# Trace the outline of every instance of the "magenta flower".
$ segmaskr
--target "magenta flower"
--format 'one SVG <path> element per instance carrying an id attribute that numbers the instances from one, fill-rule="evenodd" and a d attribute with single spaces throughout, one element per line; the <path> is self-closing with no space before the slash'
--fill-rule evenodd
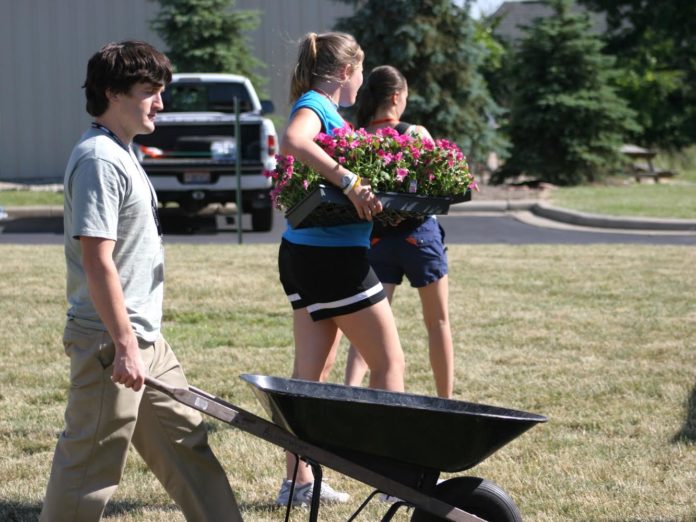
<path id="1" fill-rule="evenodd" d="M 385 166 L 391 163 L 394 159 L 394 155 L 390 153 L 383 150 L 377 150 L 377 155 L 381 158 L 383 163 Z"/>
<path id="2" fill-rule="evenodd" d="M 437 196 L 458 195 L 476 187 L 476 183 L 469 171 L 465 156 L 453 142 L 446 140 L 429 140 L 419 136 L 403 135 L 390 128 L 383 128 L 372 134 L 362 129 L 355 130 L 343 128 L 335 130 L 333 136 L 320 132 L 314 140 L 338 163 L 358 174 L 377 191 L 413 192 L 417 194 Z M 267 174 L 273 182 L 271 196 L 274 206 L 280 209 L 288 209 L 306 197 L 308 191 L 314 190 L 320 183 L 327 184 L 327 180 L 311 167 L 295 161 L 292 156 L 276 155 L 276 170 Z"/>

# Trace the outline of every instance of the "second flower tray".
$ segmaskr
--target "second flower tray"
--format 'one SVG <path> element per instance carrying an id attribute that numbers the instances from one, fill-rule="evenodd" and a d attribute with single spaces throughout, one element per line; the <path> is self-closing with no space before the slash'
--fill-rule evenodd
<path id="1" fill-rule="evenodd" d="M 324 226 L 332 226 L 363 222 L 358 216 L 353 205 L 349 200 L 337 187 L 321 185 L 312 191 L 301 201 L 288 210 L 285 215 L 290 225 L 294 228 L 302 228 Z M 382 204 L 384 210 L 373 218 L 387 225 L 394 225 L 404 219 L 436 214 L 442 215 L 448 213 L 451 204 L 468 201 L 472 198 L 469 190 L 463 195 L 452 197 L 437 197 L 406 193 L 384 192 L 375 192 Z"/>

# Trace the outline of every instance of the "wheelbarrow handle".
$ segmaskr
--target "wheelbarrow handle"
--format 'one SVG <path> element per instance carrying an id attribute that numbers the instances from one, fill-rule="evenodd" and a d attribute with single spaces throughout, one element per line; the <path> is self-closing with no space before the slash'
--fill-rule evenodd
<path id="1" fill-rule="evenodd" d="M 168 385 L 162 381 L 150 376 L 146 376 L 144 381 L 145 385 L 158 390 L 167 395 L 174 397 L 175 395 L 175 388 Z"/>
<path id="2" fill-rule="evenodd" d="M 147 376 L 144 381 L 146 385 L 161 392 L 179 402 L 195 409 L 213 416 L 219 420 L 226 422 L 231 422 L 238 416 L 239 411 L 230 405 L 223 405 L 213 396 L 199 389 L 192 386 L 188 388 L 180 388 L 171 386 L 155 378 Z"/>

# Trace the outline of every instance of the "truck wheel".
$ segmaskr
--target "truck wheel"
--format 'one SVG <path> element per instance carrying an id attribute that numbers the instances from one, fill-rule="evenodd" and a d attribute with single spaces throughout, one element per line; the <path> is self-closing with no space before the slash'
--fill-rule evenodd
<path id="1" fill-rule="evenodd" d="M 521 522 L 522 518 L 518 508 L 506 492 L 492 482 L 476 477 L 457 477 L 445 481 L 437 485 L 433 496 L 468 513 L 479 517 L 489 522 Z M 443 520 L 420 509 L 416 508 L 410 522 L 426 522 Z"/>
<path id="2" fill-rule="evenodd" d="M 272 229 L 273 219 L 273 207 L 268 208 L 254 209 L 251 212 L 252 231 L 256 232 L 267 232 Z"/>

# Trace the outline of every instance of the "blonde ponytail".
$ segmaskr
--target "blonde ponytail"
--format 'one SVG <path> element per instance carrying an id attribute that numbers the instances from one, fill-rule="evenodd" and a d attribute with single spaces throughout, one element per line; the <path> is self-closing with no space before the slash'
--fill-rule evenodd
<path id="1" fill-rule="evenodd" d="M 300 43 L 297 62 L 292 77 L 290 91 L 290 102 L 293 103 L 306 92 L 310 90 L 317 79 L 340 80 L 338 74 L 342 67 L 346 65 L 356 66 L 361 63 L 364 57 L 364 53 L 353 37 L 349 34 L 336 32 L 330 32 L 321 34 L 311 33 L 306 34 Z"/>

